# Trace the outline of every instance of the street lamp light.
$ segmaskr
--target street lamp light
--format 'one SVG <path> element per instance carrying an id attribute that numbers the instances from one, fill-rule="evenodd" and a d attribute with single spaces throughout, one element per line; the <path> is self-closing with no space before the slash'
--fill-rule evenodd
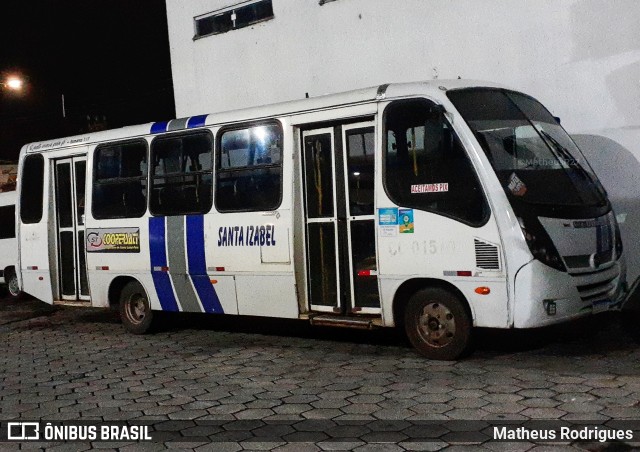
<path id="1" fill-rule="evenodd" d="M 8 74 L 4 71 L 0 76 L 0 89 L 14 92 L 16 95 L 25 91 L 24 95 L 32 89 L 31 84 L 29 81 L 29 77 L 23 77 L 17 74 Z M 67 115 L 66 112 L 67 111 L 64 92 L 61 95 L 61 110 L 62 116 L 65 120 Z"/>
<path id="2" fill-rule="evenodd" d="M 24 80 L 17 76 L 9 76 L 1 83 L 2 87 L 3 87 L 12 91 L 17 91 L 15 92 L 21 91 L 24 85 Z"/>

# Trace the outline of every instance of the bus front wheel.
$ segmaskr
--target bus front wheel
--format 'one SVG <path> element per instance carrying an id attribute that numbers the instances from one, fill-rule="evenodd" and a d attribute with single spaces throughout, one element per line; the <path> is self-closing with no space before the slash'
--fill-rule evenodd
<path id="1" fill-rule="evenodd" d="M 136 281 L 131 281 L 125 285 L 121 292 L 119 306 L 120 316 L 126 330 L 134 334 L 144 334 L 151 331 L 153 322 L 154 314 L 151 309 L 147 294 L 141 284 Z"/>
<path id="2" fill-rule="evenodd" d="M 406 333 L 410 342 L 420 354 L 430 359 L 441 360 L 454 360 L 463 356 L 470 351 L 472 335 L 472 320 L 462 301 L 449 291 L 439 288 L 427 288 L 416 292 L 409 300 L 405 310 L 404 322 Z"/>

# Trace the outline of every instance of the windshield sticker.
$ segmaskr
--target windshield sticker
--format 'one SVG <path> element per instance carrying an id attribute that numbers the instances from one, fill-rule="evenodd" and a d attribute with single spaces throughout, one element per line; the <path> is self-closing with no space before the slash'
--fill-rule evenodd
<path id="1" fill-rule="evenodd" d="M 379 233 L 381 237 L 392 237 L 397 236 L 398 230 L 398 208 L 378 208 L 378 217 Z"/>
<path id="2" fill-rule="evenodd" d="M 414 233 L 414 216 L 413 209 L 399 209 L 399 217 L 400 221 L 399 226 L 399 233 Z"/>
<path id="3" fill-rule="evenodd" d="M 104 228 L 102 229 L 87 229 L 87 235 L 86 252 L 108 252 L 131 253 L 140 253 L 140 235 L 139 228 Z"/>
<path id="4" fill-rule="evenodd" d="M 379 226 L 396 226 L 398 223 L 398 208 L 379 208 L 378 211 L 379 222 Z"/>
<path id="5" fill-rule="evenodd" d="M 510 175 L 508 183 L 508 188 L 514 196 L 523 196 L 527 193 L 527 188 L 523 181 L 517 176 L 515 172 Z"/>
<path id="6" fill-rule="evenodd" d="M 449 191 L 448 183 L 434 183 L 430 184 L 417 184 L 411 185 L 411 194 L 430 193 L 445 192 Z"/>

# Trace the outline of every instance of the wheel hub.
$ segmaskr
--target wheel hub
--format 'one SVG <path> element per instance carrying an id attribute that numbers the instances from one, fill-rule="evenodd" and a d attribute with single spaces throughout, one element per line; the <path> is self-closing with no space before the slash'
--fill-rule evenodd
<path id="1" fill-rule="evenodd" d="M 420 317 L 419 326 L 419 333 L 425 342 L 434 347 L 443 347 L 449 344 L 455 336 L 456 328 L 455 319 L 451 311 L 445 306 L 437 302 L 433 302 L 426 305 L 423 309 Z"/>
<path id="2" fill-rule="evenodd" d="M 19 285 L 18 281 L 16 277 L 11 277 L 11 278 L 8 283 L 8 288 L 10 292 L 13 296 L 17 296 L 18 295 L 20 291 L 19 289 Z"/>
<path id="3" fill-rule="evenodd" d="M 146 313 L 146 306 L 143 298 L 139 296 L 132 298 L 129 303 L 129 307 L 128 312 L 130 320 L 135 323 L 141 323 L 145 317 Z"/>

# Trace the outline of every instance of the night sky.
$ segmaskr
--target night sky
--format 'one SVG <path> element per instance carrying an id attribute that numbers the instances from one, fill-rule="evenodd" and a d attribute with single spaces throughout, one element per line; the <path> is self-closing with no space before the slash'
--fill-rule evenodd
<path id="1" fill-rule="evenodd" d="M 12 2 L 11 7 L 5 7 L 0 16 L 0 75 L 4 78 L 12 73 L 25 77 L 26 85 L 22 93 L 14 93 L 0 87 L 0 160 L 16 160 L 21 146 L 28 142 L 82 133 L 89 131 L 173 118 L 175 116 L 165 6 L 164 0 L 34 0 L 26 2 Z M 64 93 L 66 118 L 62 115 L 62 97 Z"/>

